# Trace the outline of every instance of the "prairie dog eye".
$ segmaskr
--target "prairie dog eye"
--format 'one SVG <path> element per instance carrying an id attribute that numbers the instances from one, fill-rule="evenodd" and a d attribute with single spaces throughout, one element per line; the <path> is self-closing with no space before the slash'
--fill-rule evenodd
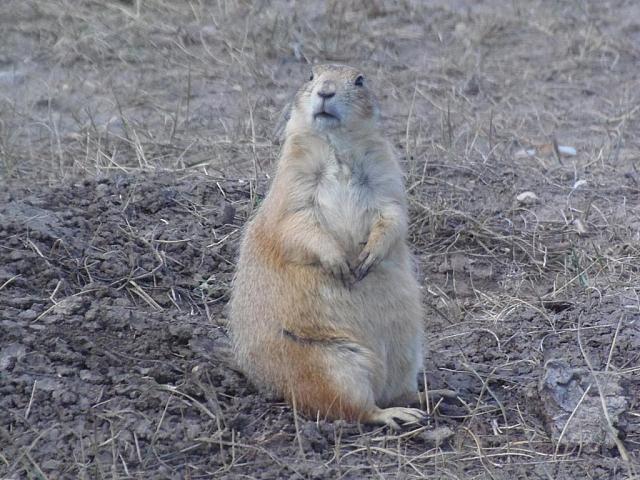
<path id="1" fill-rule="evenodd" d="M 364 84 L 364 77 L 361 75 L 359 75 L 356 79 L 354 83 L 357 86 L 362 87 Z"/>
<path id="2" fill-rule="evenodd" d="M 313 72 L 311 72 L 309 77 L 309 81 L 312 81 L 314 79 L 314 75 Z"/>

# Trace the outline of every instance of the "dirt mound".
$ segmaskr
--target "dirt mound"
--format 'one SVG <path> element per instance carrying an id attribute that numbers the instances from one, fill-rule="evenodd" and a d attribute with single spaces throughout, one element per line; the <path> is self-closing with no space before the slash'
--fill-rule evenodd
<path id="1" fill-rule="evenodd" d="M 247 204 L 244 190 L 235 185 L 192 177 L 178 179 L 167 175 L 151 177 L 122 176 L 56 188 L 38 195 L 17 196 L 0 207 L 0 236 L 3 240 L 0 276 L 1 325 L 3 332 L 0 358 L 2 382 L 3 434 L 12 433 L 8 455 L 15 460 L 10 471 L 32 460 L 45 472 L 57 472 L 71 478 L 82 475 L 99 479 L 101 466 L 115 461 L 114 468 L 163 470 L 164 454 L 190 448 L 195 437 L 209 437 L 220 430 L 222 419 L 211 414 L 212 398 L 253 397 L 245 382 L 228 366 L 227 338 L 219 323 L 233 268 L 234 242 L 219 242 L 224 237 L 238 235 L 234 220 L 235 203 Z M 205 364 L 204 379 L 216 386 L 211 398 L 203 398 L 203 391 L 191 378 L 199 364 Z M 187 413 L 184 404 L 201 406 Z M 231 423 L 236 413 L 224 415 Z M 114 451 L 123 458 L 111 458 Z M 85 471 L 83 465 L 95 465 Z"/>

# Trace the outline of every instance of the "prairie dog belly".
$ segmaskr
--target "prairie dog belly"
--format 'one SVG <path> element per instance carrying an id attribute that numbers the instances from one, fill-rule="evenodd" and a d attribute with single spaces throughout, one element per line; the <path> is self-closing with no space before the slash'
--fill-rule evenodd
<path id="1" fill-rule="evenodd" d="M 316 196 L 317 205 L 323 226 L 327 229 L 342 246 L 348 256 L 357 256 L 366 242 L 375 219 L 375 199 L 373 193 L 367 186 L 360 183 L 357 177 L 351 174 L 351 170 L 347 165 L 339 164 L 332 166 L 319 184 Z"/>

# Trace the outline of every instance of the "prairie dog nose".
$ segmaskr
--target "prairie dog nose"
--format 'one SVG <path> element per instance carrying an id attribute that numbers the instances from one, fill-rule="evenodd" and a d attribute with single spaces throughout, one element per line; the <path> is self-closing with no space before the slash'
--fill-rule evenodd
<path id="1" fill-rule="evenodd" d="M 334 96 L 336 92 L 336 86 L 334 82 L 330 80 L 325 80 L 321 85 L 317 92 L 320 97 L 324 99 L 330 98 Z"/>

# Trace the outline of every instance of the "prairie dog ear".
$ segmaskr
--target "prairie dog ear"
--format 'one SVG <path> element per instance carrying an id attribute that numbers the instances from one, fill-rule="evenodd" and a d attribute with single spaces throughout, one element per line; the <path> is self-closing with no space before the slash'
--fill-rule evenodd
<path id="1" fill-rule="evenodd" d="M 293 107 L 293 97 L 285 105 L 281 110 L 272 133 L 272 142 L 277 145 L 282 144 L 284 140 L 285 128 L 291 116 L 291 111 Z"/>

